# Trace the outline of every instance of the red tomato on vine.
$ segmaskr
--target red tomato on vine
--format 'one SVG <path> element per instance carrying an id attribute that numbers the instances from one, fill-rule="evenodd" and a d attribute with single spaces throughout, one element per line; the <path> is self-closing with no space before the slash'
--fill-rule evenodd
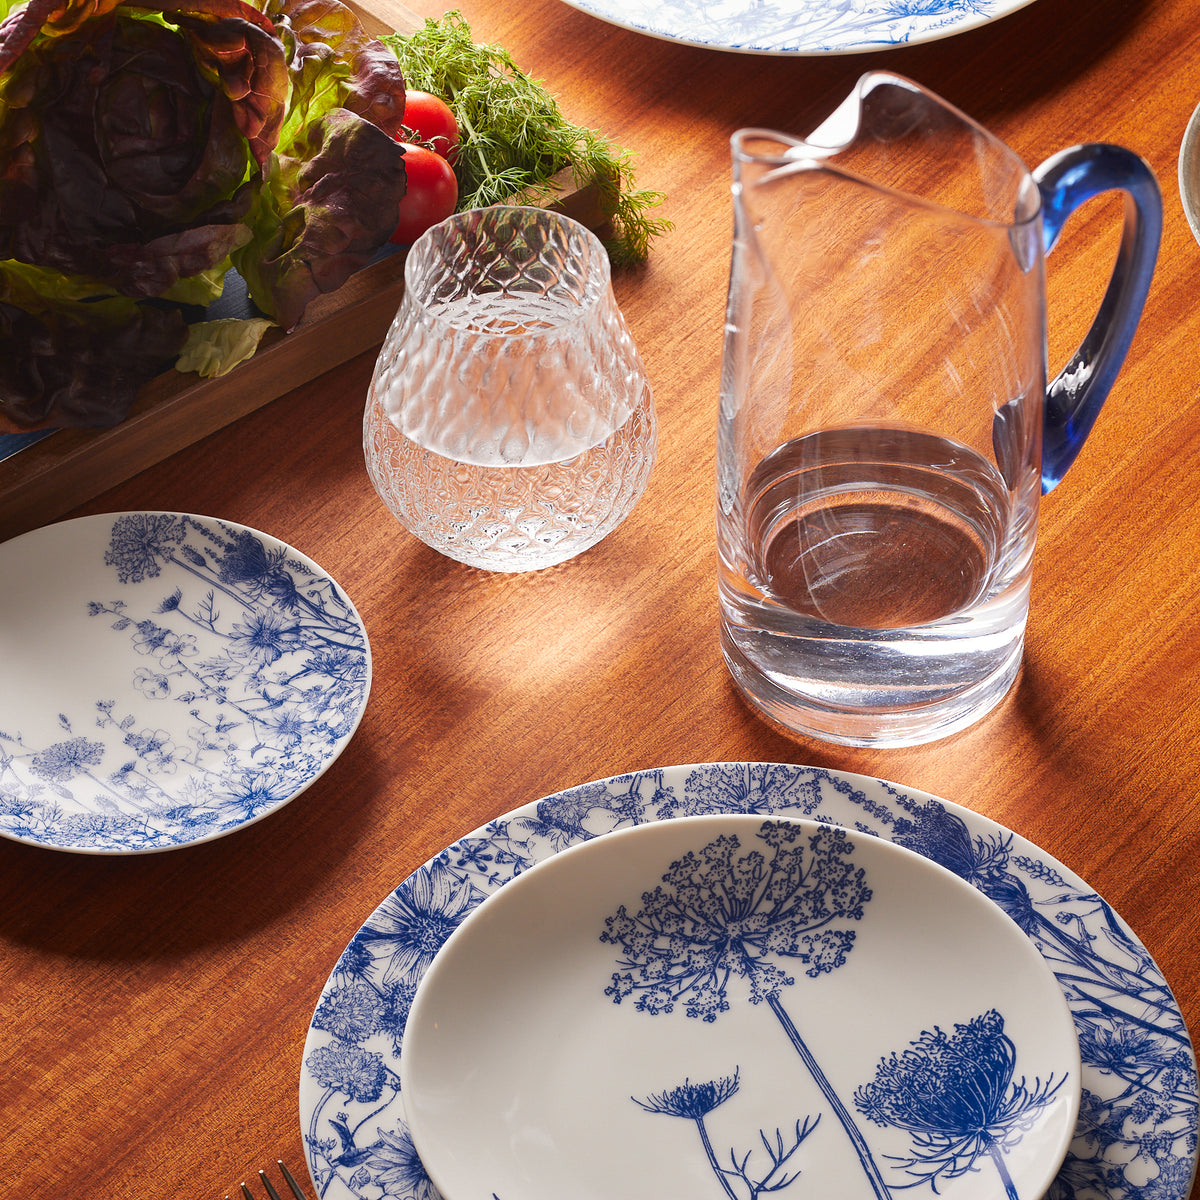
<path id="1" fill-rule="evenodd" d="M 417 140 L 429 147 L 453 164 L 457 156 L 460 138 L 458 126 L 452 111 L 445 101 L 432 93 L 411 89 L 406 93 L 403 124 L 417 136 Z"/>
<path id="2" fill-rule="evenodd" d="M 404 144 L 404 164 L 407 180 L 407 190 L 400 202 L 397 227 L 389 239 L 393 244 L 409 245 L 429 228 L 454 213 L 458 198 L 458 184 L 453 168 L 445 158 L 422 146 Z"/>

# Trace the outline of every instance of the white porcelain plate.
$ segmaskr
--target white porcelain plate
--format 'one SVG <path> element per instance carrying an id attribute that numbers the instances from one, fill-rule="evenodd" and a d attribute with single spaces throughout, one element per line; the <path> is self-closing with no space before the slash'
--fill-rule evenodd
<path id="1" fill-rule="evenodd" d="M 789 0 L 765 4 L 760 0 L 573 0 L 567 0 L 572 6 L 615 25 L 656 37 L 709 48 L 763 54 L 813 55 L 863 52 L 931 41 L 970 30 L 1026 6 L 1031 0 Z"/>
<path id="2" fill-rule="evenodd" d="M 794 1193 L 851 1200 L 888 1200 L 890 1189 L 932 1185 L 946 1200 L 1041 1199 L 1058 1172 L 1075 1127 L 1080 1092 L 1078 1043 L 1063 994 L 1038 950 L 1001 909 L 949 870 L 892 842 L 809 821 L 727 814 L 638 825 L 570 848 L 520 875 L 474 910 L 447 941 L 421 981 L 407 1021 L 400 1072 L 405 1114 L 416 1151 L 445 1200 L 608 1200 L 650 1200 Z"/>
<path id="3" fill-rule="evenodd" d="M 88 853 L 133 853 L 163 850 L 215 838 L 257 820 L 291 800 L 327 769 L 357 729 L 369 692 L 371 665 L 366 630 L 348 597 L 315 563 L 272 537 L 233 523 L 179 513 L 133 512 L 86 517 L 47 526 L 0 545 L 0 653 L 5 686 L 0 690 L 0 834 L 18 841 Z"/>
<path id="4" fill-rule="evenodd" d="M 1185 216 L 1196 240 L 1200 243 L 1200 105 L 1193 112 L 1185 130 L 1181 145 L 1178 163 L 1178 184 Z"/>
<path id="5" fill-rule="evenodd" d="M 814 819 L 869 833 L 933 859 L 1000 906 L 1024 932 L 1052 971 L 1074 1020 L 1081 1057 L 1081 1103 L 1075 1134 L 1047 1200 L 1188 1200 L 1196 1167 L 1197 1075 L 1191 1043 L 1176 1001 L 1150 954 L 1114 910 L 1077 875 L 1025 839 L 961 806 L 880 780 L 789 764 L 714 763 L 644 771 L 585 784 L 512 810 L 438 853 L 385 897 L 341 954 L 316 1004 L 299 1071 L 299 1111 L 308 1167 L 320 1200 L 437 1200 L 438 1193 L 416 1149 L 403 1112 L 401 1050 L 416 989 L 453 931 L 483 901 L 558 852 L 619 830 L 679 817 L 732 813 Z M 732 1150 L 753 1152 L 747 1171 L 762 1179 L 780 1130 L 785 1154 L 814 1105 L 793 1106 L 756 1084 L 748 1069 L 706 1124 L 719 1132 L 712 1149 L 724 1167 Z M 695 1164 L 700 1133 L 694 1118 L 682 1119 L 672 1109 L 699 1111 L 729 1089 L 726 1080 L 739 1063 L 716 1057 L 682 1067 L 688 1080 L 656 1075 L 636 1098 L 669 1111 L 646 1113 L 631 1101 L 627 1119 L 656 1123 L 678 1159 Z M 821 1066 L 841 1051 L 805 1025 L 800 999 L 850 966 L 814 979 L 785 955 L 778 963 L 796 982 L 780 991 L 781 1003 Z M 853 1088 L 870 1082 L 881 1055 L 904 1052 L 930 1026 L 915 1012 L 911 1028 L 897 1030 Z M 1017 1057 L 1012 1082 L 1046 1083 L 1043 1065 Z M 840 1191 L 805 1189 L 803 1175 L 792 1185 L 757 1197 L 840 1196 Z M 894 1200 L 934 1198 L 931 1183 L 890 1189 Z M 751 1097 L 771 1111 L 723 1124 Z M 794 1072 L 800 1056 L 791 1040 L 781 1034 L 779 1057 Z M 706 1178 L 713 1200 L 729 1200 L 709 1166 Z M 950 1037 L 963 1016 L 932 1017 Z M 776 1014 L 757 1014 L 765 1031 L 783 1028 Z M 821 1135 L 838 1122 L 822 1108 Z M 864 1121 L 872 1136 L 900 1134 Z M 510 1036 L 527 1045 L 530 1031 L 516 1027 Z M 977 1163 L 981 1179 L 994 1170 L 990 1159 Z M 809 1138 L 794 1156 L 804 1168 Z M 881 994 L 878 1009 L 886 1013 L 890 997 Z M 614 1014 L 637 1002 L 631 993 Z M 732 1006 L 717 1022 L 738 1017 Z M 774 1181 L 791 1174 L 791 1159 Z M 634 1009 L 652 1028 L 657 1020 Z M 891 1159 L 887 1171 L 905 1174 Z"/>

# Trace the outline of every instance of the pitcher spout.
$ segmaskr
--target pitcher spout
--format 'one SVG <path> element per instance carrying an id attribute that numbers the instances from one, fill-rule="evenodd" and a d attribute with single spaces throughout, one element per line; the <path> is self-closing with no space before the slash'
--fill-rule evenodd
<path id="1" fill-rule="evenodd" d="M 1009 147 L 965 114 L 913 81 L 890 72 L 874 71 L 863 74 L 843 101 L 805 138 L 752 127 L 735 132 L 731 140 L 735 192 L 760 183 L 772 183 L 806 171 L 826 170 L 911 203 L 941 209 L 965 219 L 1010 226 L 1029 226 L 1040 214 L 1041 196 L 1027 166 Z"/>

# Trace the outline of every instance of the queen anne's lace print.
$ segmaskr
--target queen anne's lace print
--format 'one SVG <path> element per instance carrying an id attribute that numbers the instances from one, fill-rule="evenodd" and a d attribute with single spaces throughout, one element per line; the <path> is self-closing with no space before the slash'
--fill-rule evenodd
<path id="1" fill-rule="evenodd" d="M 964 1024 L 957 1024 L 951 1035 L 937 1027 L 924 1031 L 906 1050 L 888 1055 L 879 1064 L 874 1079 L 856 1091 L 855 1106 L 877 1125 L 901 1128 L 911 1135 L 912 1153 L 897 1164 L 921 1182 L 932 1185 L 980 1170 L 979 1160 L 987 1156 L 998 1175 L 1007 1200 L 1020 1200 L 1005 1161 L 1005 1154 L 1031 1126 L 1034 1116 L 1058 1091 L 1066 1079 L 1027 1082 L 1025 1078 L 1014 1079 L 1017 1062 L 1016 1047 L 1004 1031 L 1004 1019 L 992 1009 Z"/>
<path id="2" fill-rule="evenodd" d="M 810 835 L 791 822 L 765 821 L 757 833 L 762 846 L 743 849 L 737 836 L 724 835 L 673 863 L 656 888 L 643 894 L 641 910 L 631 916 L 623 905 L 608 920 L 599 940 L 621 947 L 607 994 L 617 1005 L 631 999 L 638 1010 L 653 1016 L 670 1012 L 680 1003 L 689 1016 L 711 1023 L 730 1008 L 731 983 L 740 981 L 744 993 L 733 1000 L 765 1006 L 774 1014 L 849 1139 L 877 1200 L 889 1200 L 889 1191 L 871 1148 L 782 1003 L 783 992 L 797 981 L 781 963 L 793 963 L 810 978 L 829 973 L 844 965 L 854 946 L 853 923 L 861 920 L 872 895 L 864 870 L 853 862 L 853 843 L 844 829 L 829 826 Z M 728 1175 L 718 1166 L 718 1179 L 733 1200 L 739 1200 Z M 742 1177 L 752 1200 L 764 1185 Z M 776 1178 L 771 1191 L 786 1186 Z"/>
<path id="3" fill-rule="evenodd" d="M 729 1200 L 758 1200 L 761 1196 L 782 1191 L 798 1179 L 801 1173 L 798 1169 L 789 1170 L 787 1165 L 818 1125 L 820 1118 L 797 1120 L 790 1144 L 778 1128 L 772 1139 L 760 1130 L 760 1145 L 741 1154 L 731 1149 L 729 1153 L 729 1167 L 724 1167 L 705 1126 L 708 1115 L 739 1091 L 737 1072 L 733 1075 L 699 1084 L 686 1080 L 676 1087 L 634 1102 L 645 1111 L 688 1119 L 695 1123 L 707 1160 L 716 1180 Z M 760 1149 L 765 1153 L 768 1169 L 764 1172 L 750 1164 Z"/>

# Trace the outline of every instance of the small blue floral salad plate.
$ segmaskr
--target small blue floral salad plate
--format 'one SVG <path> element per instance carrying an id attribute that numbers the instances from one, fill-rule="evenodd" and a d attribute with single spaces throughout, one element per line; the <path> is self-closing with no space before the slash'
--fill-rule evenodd
<path id="1" fill-rule="evenodd" d="M 804 55 L 863 52 L 931 41 L 970 30 L 1024 7 L 1032 0 L 779 0 L 773 4 L 757 0 L 567 0 L 574 7 L 610 23 L 667 40 L 716 49 L 763 54 Z"/>
<path id="2" fill-rule="evenodd" d="M 307 1163 L 320 1200 L 439 1200 L 438 1178 L 454 1200 L 535 1200 L 541 1193 L 517 1171 L 560 1171 L 560 1200 L 654 1195 L 657 1200 L 724 1200 L 978 1197 L 1057 1200 L 1188 1200 L 1197 1164 L 1197 1070 L 1184 1019 L 1154 960 L 1119 916 L 1080 878 L 1026 840 L 970 810 L 881 780 L 791 764 L 714 763 L 643 771 L 583 785 L 517 808 L 442 850 L 381 901 L 340 956 L 317 1002 L 303 1054 L 298 1102 Z M 593 905 L 536 902 L 558 854 L 572 890 L 587 869 L 597 876 Z M 464 1187 L 447 1158 L 454 1127 L 473 1130 Z M 453 1054 L 443 1059 L 422 1014 L 454 1023 Z M 632 851 L 655 822 L 670 825 L 653 856 Z M 582 1146 L 597 1159 L 572 1173 L 561 1156 Z M 444 961 L 438 956 L 461 926 L 464 940 Z M 824 1176 L 836 1154 L 843 1168 L 835 1183 Z M 513 885 L 511 906 L 487 903 Z M 787 819 L 821 823 L 795 834 Z M 921 871 L 913 853 L 943 868 Z M 405 1111 L 411 1085 L 415 1126 Z M 457 1025 L 474 1011 L 478 1027 Z"/>
<path id="3" fill-rule="evenodd" d="M 788 818 L 723 814 L 644 824 L 575 846 L 531 868 L 479 906 L 449 938 L 421 981 L 408 1018 L 400 1072 L 405 1114 L 416 1151 L 445 1200 L 582 1200 L 729 1197 L 784 1192 L 845 1200 L 887 1200 L 892 1190 L 930 1184 L 947 1200 L 1040 1199 L 1056 1176 L 1073 1134 L 1080 1096 L 1078 1039 L 1063 994 L 1038 950 L 998 906 L 949 870 L 901 846 L 844 828 Z"/>
<path id="4" fill-rule="evenodd" d="M 0 545 L 0 659 L 5 683 L 0 692 L 0 835 L 32 844 L 85 853 L 122 854 L 158 851 L 209 840 L 254 822 L 294 798 L 324 772 L 348 743 L 361 719 L 370 686 L 371 664 L 366 630 L 353 606 L 337 584 L 314 563 L 275 538 L 229 522 L 178 513 L 132 512 L 85 517 L 47 526 Z"/>

